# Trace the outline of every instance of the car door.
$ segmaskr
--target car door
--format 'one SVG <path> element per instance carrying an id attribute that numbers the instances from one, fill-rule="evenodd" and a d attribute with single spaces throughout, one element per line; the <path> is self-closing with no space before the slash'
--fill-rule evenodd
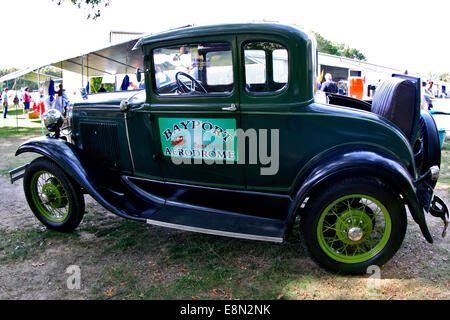
<path id="1" fill-rule="evenodd" d="M 290 72 L 293 58 L 293 54 L 288 41 L 283 37 L 265 34 L 238 35 L 237 42 L 240 52 L 239 58 L 241 83 L 240 96 L 241 126 L 245 133 L 251 130 L 258 133 L 258 160 L 255 164 L 247 161 L 245 169 L 247 189 L 251 190 L 275 192 L 284 192 L 289 191 L 290 186 L 295 177 L 295 171 L 298 160 L 294 151 L 301 149 L 295 140 L 301 138 L 301 126 L 296 115 L 290 111 L 295 110 L 298 93 L 302 88 L 297 87 L 293 77 L 299 76 Z M 245 154 L 251 154 L 256 147 L 246 143 L 245 148 Z M 260 147 L 265 146 L 265 153 Z M 301 71 L 301 66 L 295 66 Z"/>
<path id="2" fill-rule="evenodd" d="M 153 135 L 156 147 L 159 151 L 156 158 L 161 164 L 165 181 L 169 182 L 226 188 L 245 188 L 244 171 L 243 165 L 237 164 L 238 156 L 236 138 L 233 133 L 240 125 L 236 40 L 234 36 L 219 36 L 211 38 L 193 38 L 159 44 L 151 48 L 150 63 L 150 94 Z"/>

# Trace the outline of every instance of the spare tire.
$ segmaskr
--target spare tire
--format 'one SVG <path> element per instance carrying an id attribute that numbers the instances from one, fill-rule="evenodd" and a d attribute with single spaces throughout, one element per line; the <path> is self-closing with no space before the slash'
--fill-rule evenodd
<path id="1" fill-rule="evenodd" d="M 425 173 L 431 167 L 436 165 L 436 166 L 440 167 L 441 159 L 441 153 L 439 135 L 437 127 L 433 117 L 428 111 L 422 109 L 420 119 L 419 128 L 414 146 L 414 154 L 417 172 L 421 175 Z"/>

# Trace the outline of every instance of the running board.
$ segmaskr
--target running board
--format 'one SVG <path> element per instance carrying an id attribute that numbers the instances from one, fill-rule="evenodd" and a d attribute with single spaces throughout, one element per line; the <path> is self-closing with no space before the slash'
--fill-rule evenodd
<path id="1" fill-rule="evenodd" d="M 149 224 L 164 227 L 188 231 L 229 237 L 264 241 L 280 243 L 284 241 L 285 227 L 284 221 L 275 219 L 263 218 L 252 216 L 220 211 L 210 211 L 187 208 L 183 208 L 175 206 L 167 206 L 153 214 L 145 221 Z"/>

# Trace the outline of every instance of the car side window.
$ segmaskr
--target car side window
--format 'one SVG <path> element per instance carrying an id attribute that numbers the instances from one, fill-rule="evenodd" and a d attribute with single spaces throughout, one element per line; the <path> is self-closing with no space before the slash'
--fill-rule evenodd
<path id="1" fill-rule="evenodd" d="M 234 84 L 232 53 L 232 48 L 230 43 L 199 43 L 197 44 L 190 44 L 154 49 L 153 54 L 154 69 L 153 71 L 156 93 L 160 95 L 182 96 L 195 96 L 213 94 L 223 94 L 232 93 Z"/>
<path id="2" fill-rule="evenodd" d="M 280 44 L 272 42 L 248 42 L 244 44 L 245 75 L 246 91 L 251 93 L 266 92 L 277 92 L 287 86 L 289 76 L 288 61 L 288 52 L 286 48 Z"/>

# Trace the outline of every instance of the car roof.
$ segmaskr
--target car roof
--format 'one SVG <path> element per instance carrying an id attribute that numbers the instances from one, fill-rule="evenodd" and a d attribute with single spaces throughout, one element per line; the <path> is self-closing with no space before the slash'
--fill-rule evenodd
<path id="1" fill-rule="evenodd" d="M 225 24 L 187 27 L 183 28 L 166 31 L 160 33 L 144 36 L 138 41 L 133 49 L 137 49 L 147 44 L 157 43 L 158 42 L 193 37 L 198 37 L 216 35 L 222 35 L 255 34 L 268 34 L 282 37 L 288 40 L 300 40 L 307 41 L 311 38 L 307 34 L 295 26 L 279 24 L 277 23 L 242 23 L 238 24 Z"/>

